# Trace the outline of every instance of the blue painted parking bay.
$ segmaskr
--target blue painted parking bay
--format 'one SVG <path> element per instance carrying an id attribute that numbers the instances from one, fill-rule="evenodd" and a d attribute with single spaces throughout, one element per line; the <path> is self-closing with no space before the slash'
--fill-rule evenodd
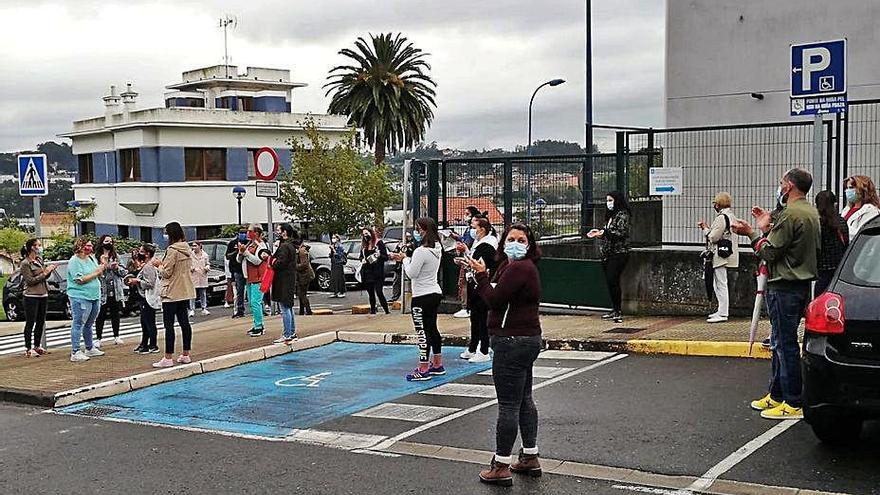
<path id="1" fill-rule="evenodd" d="M 161 384 L 112 397 L 70 406 L 60 411 L 65 413 L 95 415 L 108 418 L 251 435 L 282 438 L 299 429 L 304 429 L 411 394 L 416 393 L 489 369 L 492 363 L 473 364 L 459 359 L 449 359 L 445 364 L 448 374 L 423 382 L 407 382 L 403 376 L 417 363 L 417 349 L 413 346 L 338 342 L 317 348 L 287 354 L 270 359 Z M 461 348 L 451 347 L 444 349 L 448 356 L 457 356 Z"/>

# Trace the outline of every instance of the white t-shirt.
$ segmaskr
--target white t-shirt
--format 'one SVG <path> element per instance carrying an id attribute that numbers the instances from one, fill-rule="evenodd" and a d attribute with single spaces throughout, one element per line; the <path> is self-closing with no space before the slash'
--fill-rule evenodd
<path id="1" fill-rule="evenodd" d="M 412 281 L 412 297 L 418 297 L 431 294 L 443 294 L 438 281 L 438 275 L 442 253 L 440 247 L 430 248 L 420 246 L 413 251 L 413 256 L 405 258 L 403 262 L 403 267 L 406 274 Z"/>

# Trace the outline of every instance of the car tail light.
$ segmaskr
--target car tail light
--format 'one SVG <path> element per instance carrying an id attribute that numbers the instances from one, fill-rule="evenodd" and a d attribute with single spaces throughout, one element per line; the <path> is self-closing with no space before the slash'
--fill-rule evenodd
<path id="1" fill-rule="evenodd" d="M 811 302 L 807 307 L 805 326 L 808 331 L 823 334 L 842 334 L 844 331 L 844 298 L 840 295 L 830 292 L 825 292 Z"/>

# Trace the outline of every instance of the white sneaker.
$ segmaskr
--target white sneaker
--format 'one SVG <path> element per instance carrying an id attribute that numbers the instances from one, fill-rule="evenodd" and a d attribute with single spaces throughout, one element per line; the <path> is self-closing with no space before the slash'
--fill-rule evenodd
<path id="1" fill-rule="evenodd" d="M 114 340 L 115 345 L 123 345 L 124 343 L 124 341 L 122 337 L 116 337 Z"/>
<path id="2" fill-rule="evenodd" d="M 491 356 L 488 354 L 483 354 L 478 350 L 469 360 L 470 363 L 479 363 L 488 362 L 492 360 Z"/>
<path id="3" fill-rule="evenodd" d="M 88 357 L 96 357 L 105 355 L 105 352 L 96 347 L 92 347 L 94 348 L 90 350 L 86 350 L 84 354 Z"/>
<path id="4" fill-rule="evenodd" d="M 714 323 L 727 322 L 729 318 L 725 316 L 715 315 L 707 319 L 708 324 L 709 323 Z"/>
<path id="5" fill-rule="evenodd" d="M 194 310 L 189 310 L 188 312 L 188 316 L 191 317 L 193 317 L 195 313 Z"/>
<path id="6" fill-rule="evenodd" d="M 101 347 L 101 340 L 99 339 L 95 339 L 93 342 L 93 348 L 100 349 Z M 84 349 L 84 347 L 81 348 Z"/>
<path id="7" fill-rule="evenodd" d="M 452 315 L 455 318 L 469 318 L 470 314 L 469 310 L 466 309 L 462 309 Z"/>
<path id="8" fill-rule="evenodd" d="M 77 352 L 71 355 L 70 360 L 72 362 L 81 362 L 88 361 L 90 358 L 85 353 L 81 351 L 77 351 Z"/>
<path id="9" fill-rule="evenodd" d="M 224 308 L 229 308 L 230 306 L 230 304 L 228 303 L 224 303 L 224 307 L 223 305 Z"/>
<path id="10" fill-rule="evenodd" d="M 719 316 L 719 313 L 717 312 L 716 312 L 709 314 L 707 317 L 707 319 L 710 319 Z"/>
<path id="11" fill-rule="evenodd" d="M 205 316 L 210 315 L 210 313 L 207 309 L 202 309 L 201 314 L 201 315 Z"/>
<path id="12" fill-rule="evenodd" d="M 463 359 L 468 360 L 475 356 L 476 354 L 477 353 L 472 353 L 468 350 L 466 350 L 460 354 L 460 358 Z"/>

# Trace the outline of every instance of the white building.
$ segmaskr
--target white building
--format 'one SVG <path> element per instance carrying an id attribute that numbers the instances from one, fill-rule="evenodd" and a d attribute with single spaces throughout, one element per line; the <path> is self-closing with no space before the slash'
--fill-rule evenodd
<path id="1" fill-rule="evenodd" d="M 182 82 L 168 86 L 164 107 L 136 110 L 137 93 L 130 86 L 120 95 L 113 86 L 105 98 L 105 116 L 74 121 L 72 131 L 59 135 L 71 139 L 74 152 L 79 158 L 79 181 L 74 187 L 76 200 L 94 201 L 97 206 L 91 222 L 83 222 L 82 232 L 108 233 L 162 244 L 163 226 L 175 220 L 183 225 L 189 238 L 216 237 L 222 225 L 237 223 L 237 204 L 231 189 L 239 184 L 248 190 L 242 202 L 242 222 L 267 222 L 267 200 L 255 196 L 254 152 L 263 147 L 274 148 L 284 169 L 289 170 L 291 161 L 289 142 L 290 138 L 304 138 L 304 123 L 310 118 L 332 143 L 348 133 L 347 117 L 291 113 L 292 90 L 306 85 L 290 81 L 290 70 L 247 67 L 246 73 L 239 75 L 237 67 L 220 65 L 183 73 Z M 283 218 L 276 204 L 272 219 L 277 221 Z"/>

